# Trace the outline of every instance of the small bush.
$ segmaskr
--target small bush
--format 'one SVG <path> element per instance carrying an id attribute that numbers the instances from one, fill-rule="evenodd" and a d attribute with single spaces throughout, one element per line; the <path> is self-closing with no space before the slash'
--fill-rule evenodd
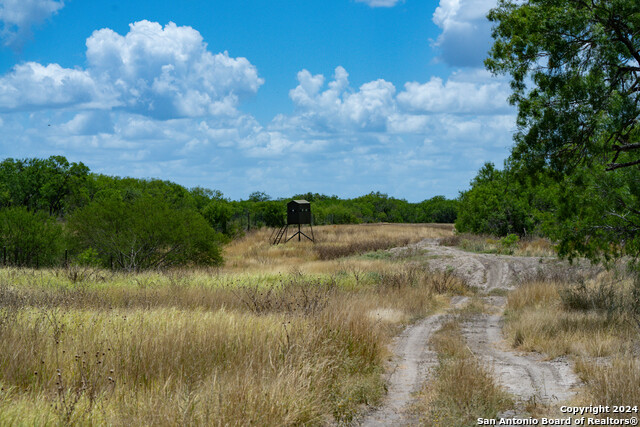
<path id="1" fill-rule="evenodd" d="M 256 313 L 283 312 L 292 314 L 313 315 L 322 311 L 328 304 L 331 297 L 336 294 L 337 284 L 334 280 L 325 281 L 310 279 L 300 274 L 297 274 L 288 279 L 283 279 L 276 285 L 265 288 L 249 285 L 239 286 L 235 289 L 231 288 L 231 292 L 250 310 Z"/>
<path id="2" fill-rule="evenodd" d="M 594 310 L 609 311 L 619 306 L 619 298 L 611 284 L 606 284 L 600 283 L 588 287 L 583 281 L 577 284 L 565 286 L 559 289 L 559 294 L 564 307 L 571 310 L 583 310 L 581 311 Z"/>
<path id="3" fill-rule="evenodd" d="M 518 235 L 514 234 L 510 234 L 502 238 L 501 238 L 499 242 L 503 253 L 507 253 L 512 254 L 520 239 Z"/>
<path id="4" fill-rule="evenodd" d="M 92 248 L 88 248 L 82 252 L 77 256 L 76 261 L 80 266 L 94 267 L 98 267 L 101 263 L 98 252 Z"/>

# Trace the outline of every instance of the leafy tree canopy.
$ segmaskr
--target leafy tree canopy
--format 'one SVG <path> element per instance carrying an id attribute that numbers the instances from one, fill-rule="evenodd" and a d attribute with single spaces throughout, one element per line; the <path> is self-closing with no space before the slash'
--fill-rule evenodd
<path id="1" fill-rule="evenodd" d="M 264 192 L 260 191 L 255 191 L 249 195 L 249 199 L 247 200 L 254 202 L 260 202 L 267 201 L 271 200 L 271 196 L 270 196 Z"/>
<path id="2" fill-rule="evenodd" d="M 45 210 L 51 215 L 62 216 L 65 210 L 77 204 L 73 199 L 77 197 L 90 171 L 83 163 L 71 163 L 62 156 L 52 156 L 46 159 L 37 159 L 37 158 L 17 160 L 9 158 L 4 160 L 0 163 L 0 206 L 22 206 L 32 211 L 39 210 Z"/>
<path id="3" fill-rule="evenodd" d="M 560 240 L 561 252 L 567 256 L 586 255 L 593 259 L 630 255 L 636 258 L 640 255 L 639 233 L 640 229 L 640 201 L 638 187 L 640 178 L 640 2 L 633 0 L 501 0 L 487 17 L 496 24 L 493 30 L 494 44 L 485 65 L 494 73 L 511 75 L 513 93 L 510 100 L 518 109 L 516 143 L 508 164 L 509 173 L 529 185 L 535 185 L 536 177 L 552 177 L 558 185 L 556 198 L 547 211 L 554 219 L 547 218 L 546 233 Z M 544 193 L 544 186 L 533 193 Z"/>
<path id="4" fill-rule="evenodd" d="M 172 206 L 167 200 L 149 195 L 144 195 L 132 199 L 115 195 L 97 199 L 78 211 L 69 219 L 68 226 L 80 250 L 90 248 L 96 251 L 104 263 L 112 260 L 120 269 L 135 270 L 150 268 L 161 268 L 178 265 L 219 265 L 222 261 L 220 247 L 220 237 L 200 214 L 194 210 Z"/>
<path id="5" fill-rule="evenodd" d="M 556 171 L 565 172 L 580 162 L 602 162 L 609 171 L 640 164 L 640 2 L 633 0 L 500 0 L 497 7 L 490 12 L 489 19 L 497 24 L 492 32 L 495 41 L 485 65 L 495 73 L 511 74 L 513 94 L 510 101 L 518 106 L 518 132 L 513 157 L 535 167 L 546 161 Z"/>
<path id="6" fill-rule="evenodd" d="M 6 262 L 13 265 L 24 266 L 37 266 L 58 265 L 62 259 L 62 226 L 53 218 L 42 211 L 36 212 L 30 211 L 21 206 L 0 209 L 0 248 L 3 263 L 6 254 Z"/>

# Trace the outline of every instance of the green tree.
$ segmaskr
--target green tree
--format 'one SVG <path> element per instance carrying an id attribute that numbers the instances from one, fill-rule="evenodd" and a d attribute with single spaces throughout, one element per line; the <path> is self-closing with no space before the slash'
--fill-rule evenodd
<path id="1" fill-rule="evenodd" d="M 35 158 L 22 160 L 6 159 L 0 163 L 0 206 L 23 206 L 31 210 L 45 210 L 51 215 L 62 216 L 68 208 L 76 207 L 79 193 L 89 173 L 89 169 L 81 163 L 70 163 L 62 156 L 52 156 L 46 159 L 39 159 Z"/>
<path id="2" fill-rule="evenodd" d="M 604 166 L 575 169 L 572 174 L 565 176 L 559 185 L 557 209 L 547 222 L 545 228 L 546 234 L 560 243 L 558 247 L 560 255 L 571 257 L 582 255 L 596 261 L 603 259 L 610 260 L 625 255 L 637 257 L 640 251 L 640 213 L 637 209 L 640 204 L 640 172 L 635 168 L 626 168 L 613 172 L 606 171 Z"/>
<path id="3" fill-rule="evenodd" d="M 511 74 L 513 93 L 511 101 L 518 106 L 518 123 L 520 130 L 516 137 L 517 145 L 513 155 L 527 160 L 529 164 L 539 165 L 541 161 L 549 161 L 555 170 L 565 171 L 580 160 L 595 160 L 605 162 L 609 170 L 640 164 L 640 141 L 639 137 L 640 95 L 640 3 L 633 0 L 500 0 L 498 6 L 490 12 L 489 19 L 497 23 L 493 32 L 495 42 L 485 65 L 495 73 Z"/>
<path id="4" fill-rule="evenodd" d="M 230 226 L 230 222 L 233 214 L 230 203 L 224 200 L 214 199 L 207 204 L 202 211 L 202 215 L 213 228 L 227 236 L 232 237 L 238 230 Z"/>
<path id="5" fill-rule="evenodd" d="M 512 233 L 524 234 L 529 224 L 526 223 L 526 210 L 510 190 L 510 180 L 506 172 L 497 170 L 492 163 L 486 163 L 480 170 L 478 174 L 471 183 L 471 189 L 460 194 L 460 211 L 455 223 L 457 231 L 464 232 L 484 233 L 502 236 Z"/>
<path id="6" fill-rule="evenodd" d="M 264 192 L 259 191 L 255 191 L 250 194 L 248 200 L 252 202 L 262 202 L 271 200 L 270 196 Z"/>
<path id="7" fill-rule="evenodd" d="M 268 202 L 263 209 L 263 216 L 264 222 L 267 227 L 280 227 L 285 224 L 286 206 L 282 203 L 272 202 Z"/>
<path id="8" fill-rule="evenodd" d="M 25 207 L 20 206 L 0 209 L 0 250 L 7 250 L 7 263 L 22 266 L 48 266 L 61 264 L 62 259 L 63 237 L 62 226 L 53 218 L 41 211 L 37 212 L 31 212 Z"/>
<path id="9" fill-rule="evenodd" d="M 458 207 L 458 201 L 454 200 L 448 200 L 443 196 L 434 196 L 433 198 L 424 201 L 419 204 L 420 211 L 417 221 L 422 222 L 445 223 L 454 223 L 457 217 Z"/>
<path id="10" fill-rule="evenodd" d="M 558 194 L 560 185 L 543 172 L 534 173 L 523 175 L 513 169 L 508 162 L 503 170 L 497 170 L 492 163 L 485 163 L 471 183 L 471 188 L 460 195 L 457 217 L 455 224 L 458 231 L 464 232 L 485 233 L 500 236 L 506 236 L 510 234 L 525 235 L 542 234 L 556 223 L 552 218 L 557 209 Z"/>
<path id="11" fill-rule="evenodd" d="M 189 192 L 193 200 L 198 211 L 202 212 L 204 208 L 208 205 L 210 201 L 215 200 L 225 200 L 222 192 L 218 190 L 212 190 L 207 188 L 199 187 L 195 187 L 191 189 L 190 188 Z"/>
<path id="12" fill-rule="evenodd" d="M 222 261 L 220 249 L 220 235 L 213 230 L 202 216 L 193 209 L 176 207 L 163 198 L 144 195 L 131 199 L 111 195 L 94 201 L 70 217 L 68 226 L 78 245 L 79 250 L 91 248 L 97 252 L 105 264 L 112 258 L 117 267 L 128 270 L 168 267 L 178 265 L 219 265 Z"/>
<path id="13" fill-rule="evenodd" d="M 511 75 L 513 93 L 510 99 L 518 108 L 518 127 L 511 162 L 514 168 L 527 171 L 524 176 L 547 171 L 566 188 L 559 194 L 555 226 L 549 225 L 548 231 L 559 238 L 565 255 L 584 254 L 596 259 L 601 254 L 617 256 L 627 254 L 638 257 L 640 246 L 636 243 L 640 222 L 640 206 L 637 195 L 640 157 L 640 2 L 631 0 L 501 0 L 488 16 L 495 24 L 493 35 L 495 41 L 485 65 L 493 72 Z"/>

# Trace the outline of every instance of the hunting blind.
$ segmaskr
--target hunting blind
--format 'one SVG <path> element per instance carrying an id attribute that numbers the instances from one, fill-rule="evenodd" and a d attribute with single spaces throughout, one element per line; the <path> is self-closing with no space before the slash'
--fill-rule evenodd
<path id="1" fill-rule="evenodd" d="M 284 244 L 296 236 L 298 236 L 298 241 L 301 241 L 301 235 L 314 242 L 314 236 L 312 226 L 312 219 L 311 215 L 310 202 L 303 200 L 292 200 L 287 205 L 287 223 L 277 230 L 272 242 L 273 244 L 277 244 L 281 242 L 284 237 Z M 290 225 L 297 225 L 298 231 L 288 238 L 285 236 Z M 311 237 L 302 232 L 301 226 L 304 224 L 308 224 L 311 232 Z"/>

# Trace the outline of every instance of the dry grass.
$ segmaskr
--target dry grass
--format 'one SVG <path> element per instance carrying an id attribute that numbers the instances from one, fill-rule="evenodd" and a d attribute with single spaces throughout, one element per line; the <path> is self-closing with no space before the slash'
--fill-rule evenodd
<path id="1" fill-rule="evenodd" d="M 330 260 L 353 255 L 415 243 L 425 238 L 438 238 L 452 235 L 454 226 L 443 224 L 362 224 L 360 225 L 330 225 L 314 227 L 315 244 L 309 241 L 291 242 L 274 246 L 270 245 L 269 240 L 272 230 L 264 228 L 251 233 L 246 236 L 231 243 L 225 250 L 224 256 L 227 261 L 223 271 L 228 272 L 248 272 L 253 271 L 283 273 L 295 268 L 305 272 L 322 272 L 333 268 L 335 264 L 327 264 L 322 260 Z"/>
<path id="2" fill-rule="evenodd" d="M 550 240 L 545 238 L 529 238 L 520 240 L 520 241 L 514 251 L 514 255 L 519 256 L 526 256 L 545 257 L 554 256 L 557 254 L 554 246 Z"/>
<path id="3" fill-rule="evenodd" d="M 564 355 L 572 355 L 590 357 L 603 357 L 628 352 L 637 336 L 637 331 L 630 315 L 623 311 L 612 312 L 607 309 L 614 308 L 617 300 L 629 300 L 630 293 L 629 284 L 622 283 L 616 288 L 611 288 L 608 283 L 609 274 L 602 274 L 585 284 L 571 284 L 545 281 L 531 282 L 523 285 L 509 295 L 507 304 L 505 333 L 514 346 L 522 350 L 543 352 L 552 358 Z M 581 306 L 577 307 L 579 299 L 588 301 Z M 605 288 L 611 290 L 606 292 L 599 290 Z"/>
<path id="4" fill-rule="evenodd" d="M 387 343 L 403 324 L 445 306 L 449 294 L 469 290 L 457 276 L 429 272 L 414 263 L 397 260 L 354 258 L 319 261 L 312 245 L 296 243 L 273 248 L 263 240 L 267 232 L 259 232 L 229 246 L 230 265 L 220 270 L 182 270 L 126 274 L 97 270 L 46 270 L 2 269 L 0 273 L 0 425 L 323 425 L 329 422 L 348 422 L 365 405 L 374 403 L 383 395 L 382 366 L 388 356 Z M 388 226 L 362 226 L 378 237 L 387 239 Z M 415 234 L 428 235 L 427 228 L 407 227 Z M 358 236 L 357 229 L 342 234 Z M 435 229 L 433 235 L 451 231 Z M 325 240 L 338 235 L 325 233 Z"/>
<path id="5" fill-rule="evenodd" d="M 576 371 L 586 385 L 578 401 L 585 405 L 636 405 L 640 400 L 640 360 L 637 353 L 638 331 L 634 317 L 633 294 L 633 280 L 629 277 L 621 277 L 609 272 L 603 272 L 592 278 L 581 282 L 535 281 L 524 284 L 510 294 L 507 303 L 505 332 L 513 346 L 521 350 L 541 352 L 552 358 L 566 354 L 574 360 Z M 617 418 L 619 414 L 603 414 Z"/>
<path id="6" fill-rule="evenodd" d="M 477 418 L 495 418 L 498 413 L 513 407 L 513 402 L 505 392 L 496 384 L 492 374 L 478 361 L 468 348 L 460 330 L 459 321 L 451 320 L 443 325 L 441 329 L 432 336 L 431 345 L 438 354 L 439 363 L 434 372 L 434 378 L 430 381 L 422 392 L 420 402 L 415 410 L 419 411 L 421 425 L 430 426 L 472 426 L 477 425 Z"/>
<path id="7" fill-rule="evenodd" d="M 578 372 L 585 383 L 588 393 L 583 399 L 585 403 L 592 402 L 604 405 L 627 405 L 636 406 L 640 400 L 640 362 L 639 358 L 625 357 L 619 354 L 606 363 L 599 364 L 587 359 L 578 360 L 576 367 Z"/>
<path id="8" fill-rule="evenodd" d="M 259 316 L 223 310 L 213 312 L 187 311 L 172 309 L 95 312 L 72 310 L 24 310 L 3 324 L 1 335 L 4 349 L 0 364 L 3 388 L 11 389 L 4 399 L 0 413 L 11 413 L 14 400 L 50 403 L 35 418 L 68 424 L 105 423 L 109 424 L 166 425 L 188 424 L 275 425 L 319 424 L 331 413 L 338 419 L 347 418 L 359 403 L 376 400 L 383 391 L 378 368 L 385 353 L 380 347 L 386 333 L 383 328 L 371 328 L 371 321 L 349 304 L 342 309 L 329 310 L 314 319 L 273 314 Z"/>
<path id="9" fill-rule="evenodd" d="M 503 254 L 519 256 L 552 257 L 556 255 L 555 247 L 547 238 L 531 237 L 520 239 L 515 243 L 510 244 L 506 238 L 499 238 L 492 236 L 464 233 L 458 234 L 446 237 L 441 240 L 441 244 L 447 246 L 457 246 L 464 250 L 472 252 Z"/>

